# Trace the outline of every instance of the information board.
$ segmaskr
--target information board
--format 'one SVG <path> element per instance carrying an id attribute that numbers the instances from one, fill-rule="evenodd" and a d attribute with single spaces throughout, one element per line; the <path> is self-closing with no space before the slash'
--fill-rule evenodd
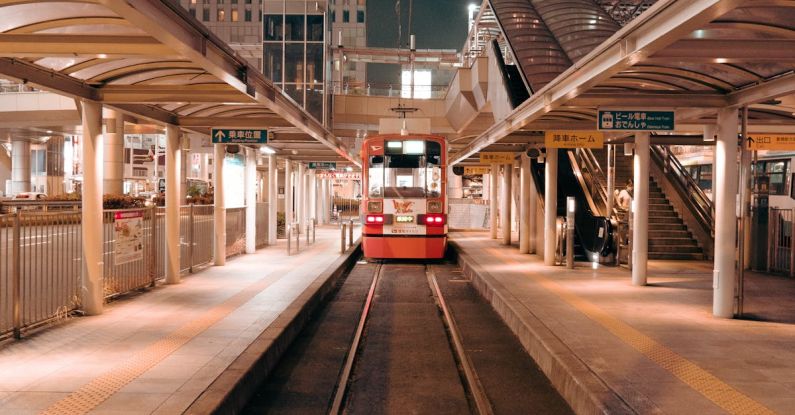
<path id="1" fill-rule="evenodd" d="M 607 131 L 673 131 L 675 127 L 675 111 L 661 111 L 657 110 L 653 111 L 637 109 L 624 110 L 600 109 L 598 112 L 598 130 Z"/>
<path id="2" fill-rule="evenodd" d="M 490 174 L 491 169 L 487 166 L 465 166 L 464 169 L 464 175 L 479 175 Z"/>
<path id="3" fill-rule="evenodd" d="M 115 242 L 114 253 L 114 264 L 119 265 L 137 261 L 143 260 L 143 223 L 144 211 L 124 211 L 122 212 L 116 212 L 114 216 L 114 238 Z"/>
<path id="4" fill-rule="evenodd" d="M 511 152 L 480 152 L 480 163 L 485 164 L 509 164 L 513 163 L 515 158 L 515 154 Z"/>
<path id="5" fill-rule="evenodd" d="M 749 150 L 795 150 L 795 135 L 779 134 L 749 134 L 748 136 L 747 145 Z"/>
<path id="6" fill-rule="evenodd" d="M 216 144 L 267 144 L 267 130 L 261 129 L 249 129 L 227 128 L 213 128 L 211 131 L 212 142 Z"/>
<path id="7" fill-rule="evenodd" d="M 545 131 L 545 144 L 547 148 L 561 148 L 565 149 L 582 148 L 602 148 L 604 145 L 604 133 L 599 131 Z"/>

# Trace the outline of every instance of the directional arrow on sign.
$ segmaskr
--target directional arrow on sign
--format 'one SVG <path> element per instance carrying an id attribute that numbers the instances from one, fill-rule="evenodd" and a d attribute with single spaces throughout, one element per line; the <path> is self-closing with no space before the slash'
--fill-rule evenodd
<path id="1" fill-rule="evenodd" d="M 215 133 L 215 138 L 219 140 L 221 140 L 226 137 L 225 136 L 224 132 L 222 130 L 218 130 L 216 134 Z"/>

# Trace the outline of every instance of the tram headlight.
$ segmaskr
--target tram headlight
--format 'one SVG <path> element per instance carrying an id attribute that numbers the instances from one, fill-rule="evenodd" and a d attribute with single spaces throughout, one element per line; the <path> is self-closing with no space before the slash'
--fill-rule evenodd
<path id="1" fill-rule="evenodd" d="M 383 210 L 383 205 L 382 201 L 368 201 L 367 206 L 367 212 L 372 213 L 381 213 Z"/>
<path id="2" fill-rule="evenodd" d="M 431 200 L 433 201 L 428 201 L 427 204 L 426 208 L 428 213 L 442 213 L 442 202 L 437 200 Z"/>

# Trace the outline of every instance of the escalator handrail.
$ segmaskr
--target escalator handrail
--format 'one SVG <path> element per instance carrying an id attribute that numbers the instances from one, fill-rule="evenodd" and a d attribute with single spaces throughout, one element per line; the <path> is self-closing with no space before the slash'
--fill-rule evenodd
<path id="1" fill-rule="evenodd" d="M 568 151 L 567 153 L 575 175 L 581 186 L 584 191 L 584 194 L 589 205 L 591 212 L 595 215 L 601 215 L 601 209 L 599 209 L 594 201 L 592 186 L 587 183 L 583 171 L 576 153 L 580 151 Z"/>
<path id="2" fill-rule="evenodd" d="M 669 171 L 668 175 L 669 181 L 675 185 L 685 201 L 690 205 L 691 209 L 702 226 L 710 235 L 714 235 L 714 204 L 707 196 L 688 172 L 684 168 L 680 161 L 674 155 L 669 153 L 667 159 Z M 666 163 L 666 150 L 663 146 L 653 145 L 651 153 L 656 163 L 665 171 Z"/>

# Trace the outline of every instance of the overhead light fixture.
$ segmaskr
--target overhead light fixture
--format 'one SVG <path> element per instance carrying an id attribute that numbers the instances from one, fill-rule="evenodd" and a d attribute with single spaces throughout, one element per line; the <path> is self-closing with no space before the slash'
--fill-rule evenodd
<path id="1" fill-rule="evenodd" d="M 275 154 L 276 152 L 275 150 L 268 146 L 264 146 L 264 145 L 259 148 L 261 154 L 266 154 L 270 155 L 271 154 Z"/>
<path id="2" fill-rule="evenodd" d="M 347 172 L 352 172 L 353 170 L 354 169 L 350 166 L 347 166 L 346 169 Z"/>
<path id="3" fill-rule="evenodd" d="M 624 143 L 624 155 L 627 156 L 632 156 L 633 154 L 634 144 L 629 142 L 625 142 L 627 143 Z"/>

